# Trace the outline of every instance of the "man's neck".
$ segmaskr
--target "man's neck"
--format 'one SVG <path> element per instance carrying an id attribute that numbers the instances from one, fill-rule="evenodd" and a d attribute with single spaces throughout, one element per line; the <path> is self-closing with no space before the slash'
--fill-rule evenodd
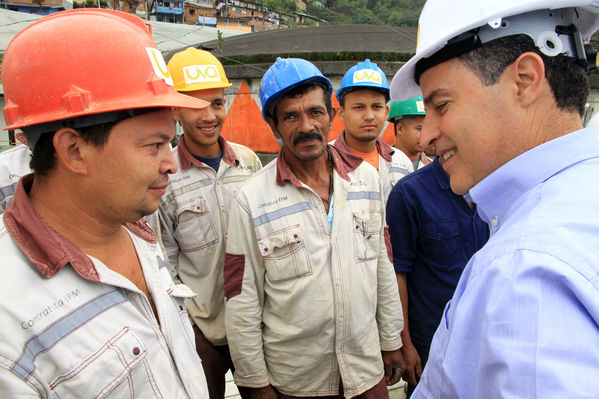
<path id="1" fill-rule="evenodd" d="M 195 142 L 189 139 L 185 139 L 185 145 L 189 152 L 193 155 L 200 157 L 208 158 L 212 158 L 216 157 L 222 153 L 222 150 L 219 142 L 218 141 L 211 145 L 202 145 Z"/>
<path id="2" fill-rule="evenodd" d="M 398 143 L 396 142 L 395 148 L 399 149 L 401 151 L 412 161 L 419 159 L 419 157 L 420 153 L 415 153 L 415 154 L 408 151 L 407 150 L 401 143 Z"/>
<path id="3" fill-rule="evenodd" d="M 356 151 L 362 153 L 367 154 L 371 153 L 376 150 L 376 139 L 371 140 L 367 141 L 363 141 L 357 140 L 351 136 L 349 136 L 346 131 L 345 136 L 345 141 L 348 146 Z"/>
<path id="4" fill-rule="evenodd" d="M 44 220 L 49 225 L 85 252 L 106 248 L 111 241 L 117 239 L 122 233 L 122 224 L 114 221 L 101 220 L 83 204 L 77 200 L 78 196 L 74 186 L 58 179 L 40 178 L 35 176 L 29 195 L 34 208 Z"/>
<path id="5" fill-rule="evenodd" d="M 285 159 L 290 169 L 297 178 L 309 187 L 311 182 L 325 178 L 328 178 L 329 173 L 328 158 L 328 151 L 326 151 L 318 158 L 311 161 L 305 161 L 292 157 L 286 156 Z"/>

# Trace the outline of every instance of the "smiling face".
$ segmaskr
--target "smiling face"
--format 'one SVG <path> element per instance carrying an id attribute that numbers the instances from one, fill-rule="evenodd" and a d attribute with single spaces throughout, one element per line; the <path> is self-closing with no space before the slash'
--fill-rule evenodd
<path id="1" fill-rule="evenodd" d="M 277 117 L 277 123 L 272 117 L 267 120 L 276 138 L 280 138 L 283 142 L 283 149 L 288 160 L 311 161 L 318 159 L 325 153 L 328 139 L 329 132 L 332 126 L 334 115 L 329 115 L 324 99 L 324 91 L 318 84 L 310 87 L 305 91 L 292 97 L 284 96 L 278 100 L 274 111 Z"/>
<path id="2" fill-rule="evenodd" d="M 118 123 L 113 127 L 105 144 L 99 148 L 90 143 L 85 145 L 89 156 L 89 189 L 85 193 L 96 211 L 101 212 L 104 218 L 120 223 L 132 222 L 152 213 L 156 210 L 168 184 L 168 174 L 177 172 L 177 164 L 171 152 L 169 144 L 175 133 L 175 127 L 168 108 L 128 119 Z"/>
<path id="3" fill-rule="evenodd" d="M 173 109 L 172 115 L 174 119 L 181 123 L 186 138 L 185 142 L 190 152 L 195 155 L 207 157 L 214 157 L 219 155 L 221 151 L 218 141 L 226 114 L 224 88 L 214 88 L 183 93 L 208 102 L 209 106 L 203 109 L 191 109 L 179 108 Z"/>
<path id="4" fill-rule="evenodd" d="M 514 97 L 517 86 L 503 75 L 498 83 L 490 86 L 485 86 L 477 75 L 455 58 L 430 68 L 422 74 L 420 81 L 427 113 L 424 122 L 420 143 L 425 147 L 432 142 L 435 146 L 441 164 L 450 177 L 452 190 L 458 194 L 466 194 L 475 185 L 502 165 L 523 151 L 526 139 L 518 131 L 517 124 L 512 116 L 516 114 Z"/>
<path id="5" fill-rule="evenodd" d="M 389 108 L 386 104 L 386 100 L 385 95 L 378 91 L 370 89 L 354 90 L 346 94 L 343 99 L 343 106 L 338 109 L 338 114 L 340 118 L 344 123 L 346 141 L 350 147 L 355 148 L 354 142 L 370 142 L 375 140 L 383 129 L 386 120 L 389 112 Z"/>

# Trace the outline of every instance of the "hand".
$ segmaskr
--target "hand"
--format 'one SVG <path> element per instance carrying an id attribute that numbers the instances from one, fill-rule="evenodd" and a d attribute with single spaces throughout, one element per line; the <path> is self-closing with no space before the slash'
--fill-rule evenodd
<path id="1" fill-rule="evenodd" d="M 405 360 L 406 368 L 403 378 L 407 381 L 410 386 L 416 386 L 420 378 L 422 373 L 422 369 L 421 360 L 419 355 L 416 349 L 412 343 L 403 342 L 405 343 L 401 350 Z"/>
<path id="2" fill-rule="evenodd" d="M 265 387 L 259 388 L 252 388 L 251 391 L 251 399 L 278 399 L 278 396 L 274 388 L 270 385 Z"/>
<path id="3" fill-rule="evenodd" d="M 386 383 L 388 386 L 397 383 L 402 375 L 404 374 L 406 367 L 404 359 L 402 354 L 401 349 L 398 349 L 394 351 L 382 351 L 382 357 L 384 365 L 385 377 Z"/>

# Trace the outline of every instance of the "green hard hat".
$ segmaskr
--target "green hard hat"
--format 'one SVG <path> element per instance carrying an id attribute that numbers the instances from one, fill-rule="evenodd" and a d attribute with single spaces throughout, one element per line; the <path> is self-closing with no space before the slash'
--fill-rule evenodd
<path id="1" fill-rule="evenodd" d="M 420 115 L 426 115 L 425 111 L 422 96 L 418 96 L 404 101 L 393 101 L 391 105 L 388 120 L 392 122 L 405 116 Z"/>

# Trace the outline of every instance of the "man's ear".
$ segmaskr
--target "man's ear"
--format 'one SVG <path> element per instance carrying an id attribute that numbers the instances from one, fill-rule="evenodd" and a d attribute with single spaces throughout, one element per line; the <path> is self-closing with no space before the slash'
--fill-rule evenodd
<path id="1" fill-rule="evenodd" d="M 277 127 L 273 118 L 271 117 L 267 117 L 267 123 L 269 126 L 275 137 L 275 138 L 280 139 L 281 137 Z"/>
<path id="2" fill-rule="evenodd" d="M 508 69 L 507 77 L 514 83 L 516 99 L 522 106 L 526 108 L 535 102 L 540 96 L 546 83 L 544 63 L 540 55 L 532 52 L 527 52 L 520 55 Z"/>
<path id="3" fill-rule="evenodd" d="M 395 132 L 395 136 L 401 136 L 403 133 L 403 129 L 404 127 L 402 123 L 401 122 L 397 122 L 399 123 L 396 123 L 394 128 Z"/>
<path id="4" fill-rule="evenodd" d="M 332 107 L 330 116 L 329 129 L 331 129 L 334 123 L 334 120 L 337 113 L 335 107 Z M 342 114 L 344 113 L 342 112 L 339 114 L 341 119 L 342 118 L 343 118 Z M 342 120 L 343 122 L 343 119 Z"/>
<path id="5" fill-rule="evenodd" d="M 336 108 L 333 107 L 333 110 L 336 111 L 336 114 L 339 119 L 344 123 L 345 123 L 344 118 L 344 111 L 343 107 L 340 106 Z M 334 118 L 334 114 L 332 118 L 333 120 Z"/>
<path id="6" fill-rule="evenodd" d="M 89 149 L 87 148 L 93 144 L 85 142 L 77 130 L 70 128 L 61 128 L 54 134 L 53 143 L 58 160 L 65 168 L 73 173 L 87 176 L 88 172 L 85 160 Z"/>
<path id="7" fill-rule="evenodd" d="M 171 116 L 175 121 L 179 122 L 181 121 L 180 108 L 176 107 L 172 107 L 171 110 Z"/>

